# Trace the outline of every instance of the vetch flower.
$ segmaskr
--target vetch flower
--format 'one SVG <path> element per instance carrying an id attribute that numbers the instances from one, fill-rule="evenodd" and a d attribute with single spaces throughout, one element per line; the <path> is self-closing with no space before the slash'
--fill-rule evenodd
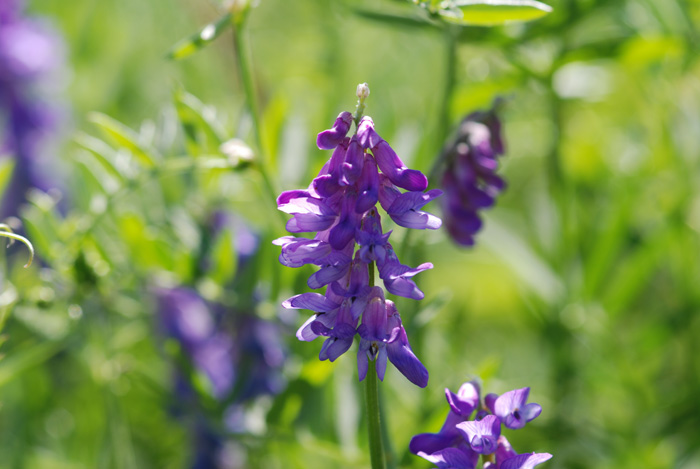
<path id="1" fill-rule="evenodd" d="M 443 201 L 443 210 L 447 229 L 454 242 L 468 247 L 474 244 L 474 235 L 482 228 L 482 221 L 478 212 L 493 205 L 496 197 L 505 187 L 505 182 L 496 173 L 498 166 L 497 158 L 505 152 L 501 132 L 501 124 L 496 114 L 497 103 L 492 110 L 472 113 L 462 121 L 456 137 L 443 152 L 446 163 L 441 183 L 446 195 Z"/>
<path id="2" fill-rule="evenodd" d="M 57 101 L 56 93 L 63 81 L 65 58 L 63 42 L 59 34 L 44 21 L 23 15 L 23 2 L 18 0 L 3 0 L 0 10 L 0 158 L 14 158 L 13 174 L 0 206 L 0 217 L 16 215 L 18 207 L 24 202 L 28 189 L 35 188 L 45 192 L 60 187 L 51 160 L 59 131 L 63 112 Z"/>
<path id="3" fill-rule="evenodd" d="M 496 451 L 497 444 L 497 439 L 500 435 L 501 428 L 501 422 L 496 416 L 488 415 L 481 420 L 475 421 L 467 421 L 456 425 L 457 429 L 461 431 L 473 450 L 480 454 L 490 454 Z"/>
<path id="4" fill-rule="evenodd" d="M 535 418 L 542 411 L 538 404 L 526 404 L 529 388 L 524 388 L 508 392 L 499 397 L 493 394 L 487 395 L 485 408 L 481 403 L 479 386 L 473 382 L 467 382 L 462 385 L 456 394 L 447 389 L 445 391 L 450 410 L 441 430 L 437 434 L 425 433 L 414 436 L 408 446 L 411 452 L 442 467 L 475 468 L 479 455 L 483 456 L 483 469 L 529 469 L 551 458 L 551 453 L 534 453 L 519 455 L 514 451 L 505 436 L 501 435 L 501 425 L 511 428 L 521 428 L 529 417 Z M 517 425 L 512 425 L 516 420 L 516 412 L 520 415 Z M 469 458 L 470 454 L 475 455 L 473 464 Z M 449 465 L 459 457 L 461 462 Z M 477 410 L 475 418 L 470 417 Z M 498 412 L 490 413 L 497 407 Z"/>
<path id="5" fill-rule="evenodd" d="M 518 429 L 524 427 L 526 423 L 540 415 L 542 409 L 540 405 L 535 403 L 526 404 L 530 389 L 531 388 L 527 387 L 521 389 L 510 391 L 495 399 L 493 406 L 493 413 L 498 416 L 506 427 L 512 429 Z"/>
<path id="6" fill-rule="evenodd" d="M 372 119 L 362 115 L 369 89 L 365 83 L 356 89 L 359 100 L 356 115 L 342 111 L 331 128 L 318 134 L 317 144 L 320 149 L 333 150 L 330 158 L 308 188 L 283 192 L 277 199 L 279 209 L 292 215 L 286 226 L 290 233 L 315 233 L 311 239 L 286 236 L 275 240 L 274 244 L 281 246 L 280 262 L 290 268 L 310 264 L 320 267 L 307 281 L 311 289 L 326 287 L 326 294 L 308 293 L 294 296 L 282 304 L 285 308 L 308 309 L 316 313 L 297 330 L 299 340 L 310 341 L 322 336 L 326 338 L 319 354 L 320 359 L 334 361 L 350 348 L 356 333 L 360 338 L 357 360 L 360 381 L 366 377 L 370 361 L 374 361 L 377 374 L 383 380 L 388 360 L 415 385 L 427 386 L 428 372 L 413 352 L 394 303 L 386 299 L 382 289 L 374 285 L 375 268 L 389 293 L 420 300 L 425 296 L 412 279 L 416 274 L 433 267 L 429 262 L 414 268 L 401 264 L 389 241 L 391 231 L 384 233 L 377 204 L 381 205 L 397 225 L 418 229 L 437 229 L 441 224 L 440 219 L 422 210 L 423 206 L 442 194 L 439 190 L 424 191 L 427 187 L 427 178 L 419 171 L 407 168 L 391 147 L 376 131 Z M 356 125 L 356 133 L 348 135 L 353 121 Z"/>

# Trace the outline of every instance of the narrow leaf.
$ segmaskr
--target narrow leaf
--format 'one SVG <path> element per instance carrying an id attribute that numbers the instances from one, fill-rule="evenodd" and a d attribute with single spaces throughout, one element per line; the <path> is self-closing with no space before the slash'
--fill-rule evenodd
<path id="1" fill-rule="evenodd" d="M 104 114 L 94 112 L 89 115 L 89 120 L 99 128 L 105 136 L 109 138 L 113 143 L 129 150 L 140 162 L 146 166 L 151 167 L 155 166 L 155 161 L 152 155 L 154 150 L 143 148 L 138 142 L 138 137 L 137 133 L 120 122 Z"/>
<path id="2" fill-rule="evenodd" d="M 11 158 L 5 158 L 0 161 L 0 199 L 1 199 L 11 179 L 11 176 L 13 172 L 15 161 Z"/>
<path id="3" fill-rule="evenodd" d="M 535 0 L 457 0 L 443 4 L 443 8 L 437 13 L 446 21 L 466 26 L 494 26 L 512 22 L 531 21 L 542 17 L 551 12 L 551 7 Z"/>
<path id="4" fill-rule="evenodd" d="M 175 44 L 167 56 L 168 58 L 178 60 L 188 56 L 207 46 L 231 25 L 231 12 L 221 17 L 216 21 L 207 25 L 199 32 Z"/>

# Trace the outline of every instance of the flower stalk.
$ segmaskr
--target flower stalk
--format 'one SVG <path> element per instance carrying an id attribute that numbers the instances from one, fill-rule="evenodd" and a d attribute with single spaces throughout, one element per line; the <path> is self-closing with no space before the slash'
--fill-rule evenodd
<path id="1" fill-rule="evenodd" d="M 384 469 L 386 466 L 385 462 L 384 449 L 381 430 L 380 409 L 378 390 L 378 383 L 377 374 L 375 370 L 376 360 L 370 360 L 370 370 L 367 376 L 365 388 L 365 394 L 368 422 L 368 430 L 370 453 L 371 469 Z"/>

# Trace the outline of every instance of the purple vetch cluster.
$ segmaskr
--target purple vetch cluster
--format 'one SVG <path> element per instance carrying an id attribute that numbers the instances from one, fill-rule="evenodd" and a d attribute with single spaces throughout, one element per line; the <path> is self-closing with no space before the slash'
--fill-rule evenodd
<path id="1" fill-rule="evenodd" d="M 505 187 L 505 181 L 496 174 L 498 166 L 497 156 L 504 154 L 504 146 L 501 134 L 501 124 L 494 110 L 473 112 L 462 121 L 456 138 L 446 150 L 446 168 L 442 178 L 442 186 L 445 192 L 443 200 L 443 209 L 446 227 L 453 240 L 460 245 L 469 246 L 474 245 L 474 235 L 483 227 L 478 212 L 493 205 L 496 197 Z"/>
<path id="2" fill-rule="evenodd" d="M 285 191 L 277 199 L 279 210 L 294 215 L 285 226 L 290 233 L 316 233 L 312 239 L 285 235 L 274 242 L 282 248 L 279 262 L 292 268 L 311 263 L 321 268 L 308 279 L 308 286 L 313 289 L 326 288 L 325 294 L 307 293 L 297 295 L 282 303 L 285 308 L 312 310 L 316 313 L 300 327 L 296 335 L 300 340 L 311 341 L 321 336 L 326 338 L 319 355 L 320 359 L 334 361 L 349 349 L 356 335 L 361 336 L 357 358 L 360 381 L 364 379 L 369 368 L 369 360 L 376 360 L 377 376 L 383 379 L 388 359 L 414 384 L 424 388 L 428 381 L 428 372 L 412 351 L 395 304 L 385 297 L 383 288 L 374 285 L 374 265 L 387 291 L 395 295 L 420 300 L 425 296 L 411 278 L 420 272 L 433 267 L 427 262 L 414 268 L 401 264 L 389 240 L 391 231 L 384 233 L 377 202 L 395 223 L 404 227 L 418 229 L 438 229 L 442 223 L 440 219 L 420 209 L 443 192 L 436 190 L 426 191 L 428 180 L 420 171 L 407 168 L 387 142 L 379 136 L 370 117 L 361 115 L 369 90 L 365 84 L 358 86 L 358 110 L 355 117 L 349 112 L 341 112 L 331 129 L 318 133 L 317 144 L 320 149 L 333 151 L 332 156 L 306 190 Z M 357 132 L 348 136 L 354 120 Z"/>
<path id="3" fill-rule="evenodd" d="M 24 2 L 20 0 L 1 0 L 0 5 L 0 160 L 11 156 L 15 163 L 12 179 L 0 206 L 0 216 L 16 215 L 18 207 L 25 199 L 27 189 L 34 188 L 46 191 L 58 185 L 51 171 L 51 161 L 44 157 L 54 152 L 50 148 L 59 126 L 60 114 L 54 95 L 56 84 L 62 82 L 64 62 L 64 47 L 62 39 L 53 29 L 40 19 L 28 17 L 24 14 Z"/>
<path id="4" fill-rule="evenodd" d="M 534 403 L 527 403 L 530 388 L 523 388 L 507 392 L 499 396 L 495 394 L 486 395 L 482 406 L 479 385 L 473 382 L 467 382 L 462 385 L 456 394 L 445 388 L 445 392 L 450 411 L 439 433 L 426 433 L 413 436 L 409 447 L 411 452 L 435 464 L 438 469 L 475 469 L 481 456 L 483 460 L 483 469 L 530 469 L 553 457 L 548 453 L 531 453 L 517 454 L 501 431 L 502 426 L 513 430 L 523 428 L 525 424 L 541 414 L 541 405 Z"/>

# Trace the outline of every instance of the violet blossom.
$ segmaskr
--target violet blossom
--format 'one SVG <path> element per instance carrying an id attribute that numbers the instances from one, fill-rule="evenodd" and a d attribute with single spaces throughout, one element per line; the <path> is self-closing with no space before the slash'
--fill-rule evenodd
<path id="1" fill-rule="evenodd" d="M 57 105 L 51 91 L 60 80 L 64 59 L 63 42 L 58 33 L 42 20 L 25 16 L 22 0 L 3 0 L 0 10 L 0 121 L 5 123 L 0 129 L 0 158 L 14 158 L 14 171 L 0 208 L 0 217 L 16 215 L 19 205 L 24 202 L 27 190 L 34 188 L 45 191 L 59 186 L 51 170 L 51 162 L 45 157 L 51 153 L 50 145 L 55 138 L 60 119 Z"/>
<path id="2" fill-rule="evenodd" d="M 479 386 L 473 382 L 467 382 L 462 385 L 456 394 L 446 388 L 445 393 L 450 409 L 444 424 L 438 433 L 425 433 L 414 436 L 408 446 L 411 452 L 435 464 L 438 468 L 463 469 L 476 469 L 480 454 L 484 462 L 483 469 L 530 469 L 550 459 L 552 455 L 548 453 L 527 453 L 518 455 L 512 448 L 505 436 L 501 434 L 501 426 L 511 429 L 522 428 L 524 421 L 529 421 L 540 415 L 541 407 L 536 403 L 525 404 L 529 393 L 529 387 L 506 393 L 499 397 L 492 394 L 487 395 L 482 406 Z M 519 418 L 514 426 L 514 413 L 528 414 Z M 494 407 L 500 410 L 493 412 Z"/>
<path id="3" fill-rule="evenodd" d="M 443 200 L 443 212 L 448 233 L 455 242 L 461 245 L 470 246 L 474 244 L 474 236 L 482 227 L 482 221 L 479 212 L 493 205 L 496 197 L 505 187 L 505 181 L 495 173 L 498 167 L 497 158 L 505 152 L 501 131 L 501 124 L 496 113 L 497 102 L 493 109 L 470 114 L 461 123 L 456 137 L 444 151 L 446 165 L 441 184 L 446 194 Z"/>
<path id="4" fill-rule="evenodd" d="M 351 347 L 355 336 L 361 336 L 357 359 L 360 380 L 364 379 L 369 368 L 369 361 L 374 361 L 378 378 L 383 379 L 388 360 L 415 385 L 426 387 L 429 374 L 412 351 L 395 304 L 386 298 L 382 289 L 369 281 L 374 278 L 375 268 L 387 291 L 392 294 L 420 300 L 425 296 L 413 280 L 414 275 L 433 267 L 429 262 L 414 268 L 401 264 L 389 240 L 392 231 L 383 232 L 377 203 L 382 207 L 397 225 L 417 229 L 438 229 L 441 224 L 440 219 L 420 209 L 443 192 L 437 190 L 425 191 L 429 182 L 421 172 L 407 167 L 386 141 L 378 134 L 370 117 L 361 115 L 370 89 L 365 84 L 358 86 L 358 110 L 355 116 L 348 112 L 341 112 L 331 128 L 318 134 L 317 144 L 320 149 L 333 151 L 330 158 L 308 188 L 283 192 L 277 199 L 278 209 L 293 216 L 285 226 L 290 233 L 314 233 L 313 238 L 281 237 L 273 243 L 281 247 L 280 262 L 290 268 L 310 264 L 320 267 L 306 282 L 311 289 L 326 287 L 326 294 L 306 293 L 294 296 L 283 303 L 284 308 L 312 310 L 315 314 L 298 329 L 297 338 L 306 342 L 322 336 L 326 338 L 318 359 L 334 361 Z M 347 136 L 354 121 L 357 132 Z"/>

